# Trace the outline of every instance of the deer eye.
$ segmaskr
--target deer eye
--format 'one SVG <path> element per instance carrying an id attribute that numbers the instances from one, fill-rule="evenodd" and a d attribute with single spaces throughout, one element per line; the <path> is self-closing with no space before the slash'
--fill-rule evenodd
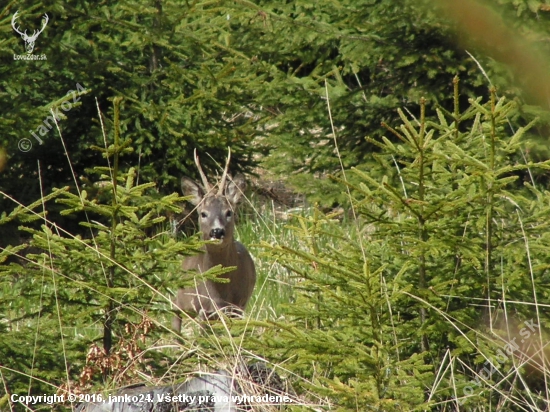
<path id="1" fill-rule="evenodd" d="M 233 215 L 232 211 L 227 211 L 226 216 L 228 218 L 229 218 Z"/>
<path id="2" fill-rule="evenodd" d="M 202 218 L 207 218 L 207 216 L 208 216 L 206 212 L 201 212 L 200 214 Z"/>

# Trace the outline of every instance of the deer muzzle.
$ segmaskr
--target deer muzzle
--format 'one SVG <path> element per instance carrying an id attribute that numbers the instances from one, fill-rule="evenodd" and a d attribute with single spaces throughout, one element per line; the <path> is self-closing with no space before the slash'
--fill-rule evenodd
<path id="1" fill-rule="evenodd" d="M 223 239 L 225 236 L 225 230 L 222 228 L 215 228 L 210 231 L 210 239 L 212 240 L 216 239 L 219 240 L 223 240 Z"/>

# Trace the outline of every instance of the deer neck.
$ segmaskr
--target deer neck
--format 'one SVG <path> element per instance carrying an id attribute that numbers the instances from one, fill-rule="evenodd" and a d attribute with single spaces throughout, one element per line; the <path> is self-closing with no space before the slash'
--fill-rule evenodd
<path id="1" fill-rule="evenodd" d="M 221 265 L 225 267 L 230 266 L 237 266 L 237 253 L 236 244 L 234 240 L 226 245 L 221 246 L 207 245 L 205 247 L 205 252 L 203 256 L 203 260 L 204 270 L 208 269 L 217 265 Z"/>

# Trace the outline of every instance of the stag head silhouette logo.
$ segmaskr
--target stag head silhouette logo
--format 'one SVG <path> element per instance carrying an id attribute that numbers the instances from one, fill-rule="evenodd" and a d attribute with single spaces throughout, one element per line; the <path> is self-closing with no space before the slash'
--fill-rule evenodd
<path id="1" fill-rule="evenodd" d="M 27 29 L 23 33 L 17 25 L 16 27 L 16 21 L 18 17 L 19 11 L 17 11 L 13 16 L 11 21 L 13 29 L 20 35 L 25 42 L 25 48 L 28 54 L 32 54 L 33 50 L 34 50 L 35 42 L 38 37 L 44 30 L 49 20 L 48 14 L 44 14 L 42 24 L 42 28 L 39 30 L 34 30 L 33 35 L 27 35 Z"/>

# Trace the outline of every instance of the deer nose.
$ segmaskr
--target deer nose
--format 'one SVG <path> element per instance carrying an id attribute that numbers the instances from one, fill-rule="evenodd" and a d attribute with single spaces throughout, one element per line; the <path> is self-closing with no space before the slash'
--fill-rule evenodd
<path id="1" fill-rule="evenodd" d="M 222 228 L 211 229 L 210 236 L 211 238 L 222 239 L 225 235 L 225 230 Z"/>

